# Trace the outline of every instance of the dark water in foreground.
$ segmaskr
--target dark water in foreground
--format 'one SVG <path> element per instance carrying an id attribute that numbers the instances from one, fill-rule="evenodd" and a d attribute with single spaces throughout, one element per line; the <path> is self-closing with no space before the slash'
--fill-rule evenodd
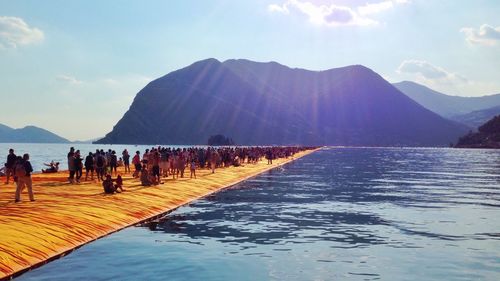
<path id="1" fill-rule="evenodd" d="M 500 152 L 484 150 L 425 149 L 376 149 L 332 148 L 320 151 L 280 168 L 239 184 L 233 188 L 179 209 L 165 217 L 160 224 L 129 228 L 94 242 L 65 257 L 21 276 L 18 280 L 500 280 Z"/>

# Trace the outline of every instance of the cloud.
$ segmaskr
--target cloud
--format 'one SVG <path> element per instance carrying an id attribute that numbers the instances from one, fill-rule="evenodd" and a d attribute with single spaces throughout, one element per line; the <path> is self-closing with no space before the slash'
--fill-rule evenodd
<path id="1" fill-rule="evenodd" d="M 329 14 L 325 15 L 324 19 L 325 19 L 327 23 L 333 24 L 337 23 L 338 24 L 346 24 L 353 23 L 357 21 L 357 24 L 364 25 L 358 20 L 360 19 L 356 19 L 356 15 L 351 9 L 344 7 L 338 7 L 332 6 L 330 12 L 329 10 Z M 367 22 L 366 24 L 371 24 Z"/>
<path id="2" fill-rule="evenodd" d="M 460 31 L 464 33 L 468 42 L 472 44 L 476 44 L 486 46 L 493 46 L 497 45 L 500 41 L 500 26 L 496 28 L 486 24 L 480 26 L 479 31 L 474 28 L 466 27 L 468 28 L 462 28 Z"/>
<path id="3" fill-rule="evenodd" d="M 285 14 L 289 14 L 290 12 L 288 8 L 288 6 L 286 3 L 282 5 L 272 4 L 268 6 L 268 10 L 271 12 L 277 12 Z"/>
<path id="4" fill-rule="evenodd" d="M 379 22 L 366 16 L 376 14 L 392 8 L 397 4 L 408 3 L 408 0 L 390 0 L 369 4 L 357 7 L 339 6 L 334 4 L 326 5 L 316 4 L 299 0 L 288 0 L 281 4 L 272 4 L 268 6 L 268 10 L 273 13 L 281 13 L 287 15 L 297 12 L 302 15 L 306 15 L 311 23 L 318 25 L 334 27 L 341 26 L 368 26 L 380 24 Z"/>
<path id="5" fill-rule="evenodd" d="M 372 4 L 367 4 L 364 6 L 358 7 L 358 10 L 359 14 L 365 16 L 365 15 L 369 15 L 379 13 L 386 10 L 393 9 L 394 5 L 392 1 L 385 1 L 381 2 Z"/>
<path id="6" fill-rule="evenodd" d="M 83 82 L 79 80 L 78 81 L 75 77 L 64 75 L 58 75 L 57 77 L 56 75 L 56 80 L 62 82 L 72 84 L 80 84 Z"/>
<path id="7" fill-rule="evenodd" d="M 22 18 L 14 17 L 0 16 L 0 47 L 5 48 L 16 48 L 22 45 L 28 45 L 37 43 L 43 41 L 44 37 L 44 33 L 40 30 L 36 28 L 29 26 Z"/>
<path id="8" fill-rule="evenodd" d="M 401 64 L 397 70 L 398 73 L 405 74 L 412 74 L 417 75 L 427 80 L 431 80 L 444 82 L 457 83 L 455 82 L 467 83 L 468 81 L 466 78 L 458 74 L 449 72 L 440 67 L 433 65 L 429 62 L 418 60 L 404 60 Z"/>
<path id="9" fill-rule="evenodd" d="M 428 79 L 438 79 L 442 78 L 447 77 L 448 73 L 444 70 L 429 63 L 425 61 L 413 60 L 406 60 L 401 63 L 398 69 L 398 73 L 403 73 L 418 74 Z"/>
<path id="10" fill-rule="evenodd" d="M 447 93 L 452 95 L 467 96 L 480 96 L 499 89 L 494 84 L 471 80 L 457 73 L 451 72 L 443 68 L 422 60 L 405 60 L 400 65 L 396 71 L 399 75 L 404 75 L 403 79 L 413 80 L 440 92 Z"/>

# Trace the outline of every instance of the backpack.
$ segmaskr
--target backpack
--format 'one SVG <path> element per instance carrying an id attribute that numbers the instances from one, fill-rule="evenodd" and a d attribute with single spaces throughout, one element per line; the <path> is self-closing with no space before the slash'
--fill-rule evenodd
<path id="1" fill-rule="evenodd" d="M 88 167 L 93 166 L 94 162 L 93 157 L 89 155 L 89 156 L 86 157 L 85 162 L 85 166 Z"/>
<path id="2" fill-rule="evenodd" d="M 100 154 L 97 158 L 96 165 L 97 163 L 97 167 L 102 168 L 104 165 L 104 157 L 101 155 Z"/>
<path id="3" fill-rule="evenodd" d="M 23 164 L 24 163 L 19 162 L 15 164 L 14 169 L 14 175 L 17 177 L 22 177 L 26 176 L 26 170 Z"/>
<path id="4" fill-rule="evenodd" d="M 113 154 L 112 154 L 110 158 L 110 163 L 112 166 L 116 166 L 117 164 L 117 156 Z"/>

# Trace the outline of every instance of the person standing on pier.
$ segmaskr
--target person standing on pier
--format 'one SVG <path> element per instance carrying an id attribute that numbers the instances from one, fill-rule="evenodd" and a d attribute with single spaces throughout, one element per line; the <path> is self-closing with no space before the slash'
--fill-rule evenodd
<path id="1" fill-rule="evenodd" d="M 211 149 L 213 150 L 210 156 L 210 167 L 213 175 L 214 172 L 215 174 L 215 171 L 216 165 L 219 159 L 219 155 L 215 149 Z"/>
<path id="2" fill-rule="evenodd" d="M 146 149 L 144 154 L 143 155 L 142 159 L 142 163 L 147 165 L 148 166 L 149 166 L 148 161 L 149 161 L 149 157 L 150 153 L 149 154 L 149 149 Z"/>
<path id="3" fill-rule="evenodd" d="M 149 157 L 152 164 L 152 174 L 155 179 L 155 181 L 160 182 L 160 154 L 157 150 L 153 150 L 150 154 L 150 156 Z"/>
<path id="4" fill-rule="evenodd" d="M 136 151 L 136 153 L 132 160 L 133 165 L 134 163 L 135 170 L 133 174 L 134 179 L 135 178 L 138 177 L 140 172 L 141 172 L 141 166 L 140 151 Z"/>
<path id="5" fill-rule="evenodd" d="M 122 156 L 124 164 L 125 173 L 130 173 L 130 156 L 127 149 L 126 149 L 122 152 Z"/>
<path id="6" fill-rule="evenodd" d="M 85 159 L 85 160 L 84 164 L 86 173 L 85 174 L 85 181 L 87 181 L 89 172 L 91 173 L 91 180 L 93 180 L 94 174 L 94 157 L 91 151 L 88 155 Z"/>
<path id="7" fill-rule="evenodd" d="M 109 160 L 110 159 L 109 163 L 110 169 L 110 174 L 113 175 L 113 171 L 116 175 L 117 173 L 117 159 L 116 152 L 113 150 L 110 154 Z"/>
<path id="8" fill-rule="evenodd" d="M 77 150 L 74 155 L 74 160 L 76 180 L 77 183 L 80 183 L 80 178 L 82 177 L 83 169 L 83 159 L 80 154 L 80 150 Z"/>
<path id="9" fill-rule="evenodd" d="M 268 148 L 265 154 L 267 161 L 268 166 L 270 164 L 272 164 L 273 154 L 271 148 Z"/>
<path id="10" fill-rule="evenodd" d="M 184 177 L 184 173 L 186 166 L 186 159 L 183 152 L 181 152 L 179 153 L 178 164 L 178 172 L 180 172 L 180 177 L 182 178 Z"/>
<path id="11" fill-rule="evenodd" d="M 9 181 L 11 174 L 14 178 L 14 165 L 17 157 L 16 156 L 14 153 L 14 149 L 10 148 L 12 149 L 9 149 L 9 153 L 7 157 L 7 161 L 5 164 L 6 180 L 5 184 L 9 184 Z"/>
<path id="12" fill-rule="evenodd" d="M 98 182 L 102 180 L 104 180 L 105 170 L 105 158 L 102 151 L 98 152 L 100 153 L 96 153 L 95 166 L 97 177 Z"/>
<path id="13" fill-rule="evenodd" d="M 193 178 L 193 176 L 196 180 L 196 167 L 195 158 L 193 157 L 191 157 L 190 164 L 190 178 Z"/>
<path id="14" fill-rule="evenodd" d="M 32 188 L 32 183 L 31 174 L 33 170 L 32 166 L 29 160 L 29 154 L 24 154 L 22 160 L 15 164 L 15 174 L 17 178 L 17 184 L 15 196 L 15 203 L 20 202 L 20 195 L 23 189 L 27 186 L 30 201 L 35 201 Z"/>
<path id="15" fill-rule="evenodd" d="M 75 162 L 74 151 L 74 147 L 71 147 L 69 152 L 67 155 L 68 165 L 69 175 L 68 180 L 70 184 L 73 184 L 74 182 L 75 170 Z"/>

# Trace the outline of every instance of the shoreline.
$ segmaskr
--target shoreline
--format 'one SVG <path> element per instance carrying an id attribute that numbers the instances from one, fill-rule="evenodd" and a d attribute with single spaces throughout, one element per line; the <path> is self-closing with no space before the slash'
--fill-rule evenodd
<path id="1" fill-rule="evenodd" d="M 241 182 L 310 154 L 321 148 L 299 152 L 293 158 L 273 160 L 273 164 L 268 166 L 265 159 L 256 164 L 247 164 L 241 167 L 217 168 L 215 175 L 206 170 L 197 170 L 198 179 L 181 178 L 176 180 L 164 179 L 165 184 L 149 187 L 140 186 L 137 179 L 132 179 L 129 174 L 124 176 L 124 193 L 112 195 L 104 195 L 100 184 L 93 181 L 72 185 L 65 182 L 68 173 L 62 172 L 51 174 L 33 174 L 33 185 L 36 202 L 27 201 L 27 193 L 22 193 L 23 203 L 12 203 L 15 188 L 11 185 L 0 187 L 0 239 L 0 280 L 8 280 L 64 256 L 81 247 L 96 240 L 128 227 L 156 219 L 196 200 L 231 187 Z"/>

